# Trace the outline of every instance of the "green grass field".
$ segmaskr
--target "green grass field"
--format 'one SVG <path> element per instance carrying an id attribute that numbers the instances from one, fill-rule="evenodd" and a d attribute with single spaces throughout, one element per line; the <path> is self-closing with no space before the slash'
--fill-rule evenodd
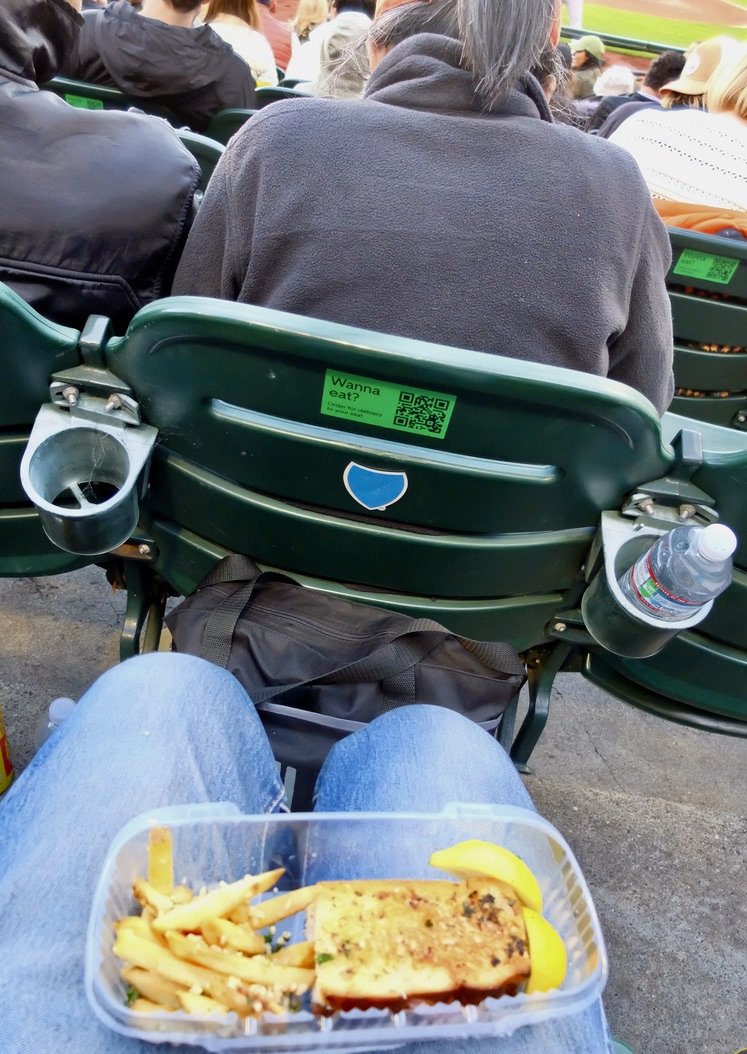
<path id="1" fill-rule="evenodd" d="M 698 22 L 688 22 L 618 10 L 594 4 L 584 4 L 584 29 L 651 42 L 685 47 L 695 41 L 722 34 L 727 34 L 741 40 L 747 40 L 747 28 L 742 29 Z M 742 6 L 747 8 L 747 0 L 735 0 Z"/>

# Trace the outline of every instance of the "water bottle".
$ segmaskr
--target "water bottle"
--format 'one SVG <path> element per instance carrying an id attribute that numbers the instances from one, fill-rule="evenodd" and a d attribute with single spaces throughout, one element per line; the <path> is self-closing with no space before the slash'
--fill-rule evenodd
<path id="1" fill-rule="evenodd" d="M 619 580 L 620 588 L 631 603 L 641 611 L 666 621 L 675 621 L 690 618 L 705 604 L 716 597 L 727 588 L 731 580 L 732 556 L 737 544 L 736 536 L 726 525 L 712 524 L 706 527 L 687 525 L 678 527 L 659 537 Z"/>
<path id="2" fill-rule="evenodd" d="M 69 698 L 64 697 L 53 700 L 48 709 L 40 717 L 37 723 L 34 740 L 37 751 L 54 731 L 71 713 L 75 705 L 75 701 Z"/>

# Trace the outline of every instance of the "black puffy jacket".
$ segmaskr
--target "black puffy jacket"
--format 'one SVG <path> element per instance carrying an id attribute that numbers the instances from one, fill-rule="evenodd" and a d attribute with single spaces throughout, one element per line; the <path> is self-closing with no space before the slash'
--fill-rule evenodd
<path id="1" fill-rule="evenodd" d="M 14 0 L 0 5 L 0 277 L 40 312 L 58 323 L 80 327 L 92 312 L 112 317 L 116 332 L 122 332 L 138 307 L 168 292 L 192 215 L 192 200 L 198 177 L 198 167 L 171 127 L 161 119 L 131 112 L 77 109 L 37 86 L 54 76 L 77 39 L 82 19 L 66 0 Z"/>
<path id="2" fill-rule="evenodd" d="M 256 108 L 255 82 L 248 64 L 208 25 L 193 27 L 174 26 L 139 14 L 127 0 L 118 0 L 103 9 L 86 13 L 78 44 L 66 61 L 62 71 L 67 76 L 84 81 L 116 87 L 127 94 L 170 110 L 179 121 L 197 132 L 205 132 L 212 116 L 226 108 Z"/>

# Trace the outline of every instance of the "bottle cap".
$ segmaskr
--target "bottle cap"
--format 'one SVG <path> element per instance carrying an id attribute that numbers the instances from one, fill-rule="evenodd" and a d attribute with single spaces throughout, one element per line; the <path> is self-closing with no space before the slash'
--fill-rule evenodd
<path id="1" fill-rule="evenodd" d="M 707 526 L 698 533 L 696 541 L 697 550 L 701 556 L 711 561 L 717 562 L 725 560 L 731 556 L 737 547 L 737 539 L 733 531 L 726 525 L 715 523 Z"/>
<path id="2" fill-rule="evenodd" d="M 49 719 L 53 724 L 58 725 L 67 718 L 72 711 L 75 705 L 75 701 L 70 698 L 64 697 L 53 700 L 49 707 Z"/>

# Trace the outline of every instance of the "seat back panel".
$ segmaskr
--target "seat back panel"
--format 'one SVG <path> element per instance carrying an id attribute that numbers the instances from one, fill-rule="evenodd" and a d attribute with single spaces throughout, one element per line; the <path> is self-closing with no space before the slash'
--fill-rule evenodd
<path id="1" fill-rule="evenodd" d="M 160 429 L 160 443 L 180 458 L 255 492 L 348 515 L 373 513 L 378 522 L 473 534 L 592 528 L 600 509 L 617 505 L 621 496 L 641 479 L 665 474 L 673 454 L 661 442 L 656 414 L 647 401 L 623 385 L 548 367 L 535 366 L 531 381 L 523 364 L 499 357 L 423 344 L 261 309 L 190 298 L 174 298 L 141 311 L 126 338 L 111 347 L 110 366 L 136 389 L 146 419 Z M 347 488 L 344 475 L 351 462 L 375 470 L 405 474 L 408 483 L 404 496 L 381 511 L 360 505 Z M 177 399 L 172 378 L 180 378 Z"/>

